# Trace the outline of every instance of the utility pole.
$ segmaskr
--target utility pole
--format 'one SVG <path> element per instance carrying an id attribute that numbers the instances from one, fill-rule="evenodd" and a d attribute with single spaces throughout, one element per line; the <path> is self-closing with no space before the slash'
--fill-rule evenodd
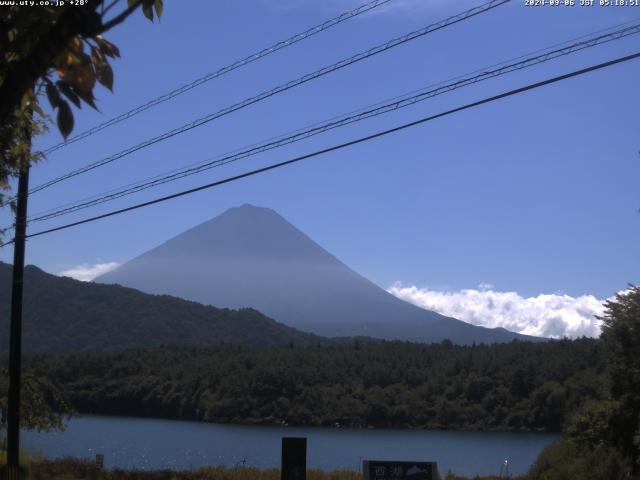
<path id="1" fill-rule="evenodd" d="M 7 480 L 20 480 L 20 401 L 21 379 L 21 347 L 22 325 L 23 280 L 25 252 L 27 207 L 29 176 L 29 163 L 21 169 L 18 186 L 14 244 L 14 254 L 11 305 L 10 343 L 9 360 L 9 382 L 7 423 Z"/>

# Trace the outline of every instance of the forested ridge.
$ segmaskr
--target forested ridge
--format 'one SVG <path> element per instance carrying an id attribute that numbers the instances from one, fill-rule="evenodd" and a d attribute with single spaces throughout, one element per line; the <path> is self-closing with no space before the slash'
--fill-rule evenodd
<path id="1" fill-rule="evenodd" d="M 456 346 L 447 341 L 430 345 L 401 342 L 386 342 L 337 346 L 251 348 L 237 345 L 197 348 L 171 346 L 106 353 L 69 354 L 61 357 L 29 356 L 25 367 L 36 376 L 48 378 L 64 392 L 73 406 L 81 413 L 110 414 L 185 419 L 229 423 L 433 428 L 559 431 L 568 415 L 578 410 L 586 401 L 602 398 L 604 390 L 604 355 L 599 341 L 591 339 L 542 343 L 515 342 L 488 346 Z"/>
<path id="2" fill-rule="evenodd" d="M 185 345 L 210 345 L 223 342 L 251 345 L 287 345 L 291 343 L 306 345 L 325 342 L 330 340 L 279 323 L 254 309 L 222 309 L 166 295 L 152 295 L 117 285 L 102 285 L 49 274 L 34 266 L 26 266 L 25 273 L 23 336 L 23 350 L 56 354 L 73 351 L 94 350 L 110 350 L 140 347 L 152 347 L 170 343 Z M 3 326 L 0 330 L 0 352 L 8 348 L 11 266 L 0 261 L 0 319 Z"/>

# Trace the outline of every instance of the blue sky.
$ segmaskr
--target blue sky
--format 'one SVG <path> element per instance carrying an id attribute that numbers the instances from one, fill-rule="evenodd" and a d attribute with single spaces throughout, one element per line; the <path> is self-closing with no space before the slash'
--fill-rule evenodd
<path id="1" fill-rule="evenodd" d="M 28 241 L 27 261 L 53 273 L 98 263 L 123 262 L 177 234 L 230 208 L 246 202 L 274 209 L 347 264 L 385 289 L 396 283 L 428 292 L 488 291 L 515 292 L 524 299 L 546 294 L 603 299 L 639 280 L 640 200 L 640 120 L 638 114 L 640 61 L 634 61 L 442 119 L 403 132 L 276 171 L 145 209 Z M 270 99 L 32 196 L 29 209 L 32 214 L 201 160 L 517 56 L 640 17 L 638 7 L 526 7 L 518 0 L 487 13 L 430 35 Z M 106 36 L 120 47 L 123 58 L 113 63 L 116 76 L 114 95 L 101 88 L 97 93 L 101 112 L 76 111 L 76 133 L 359 4 L 350 0 L 246 0 L 234 2 L 167 2 L 161 22 L 152 24 L 138 15 Z M 37 184 L 394 37 L 454 14 L 481 2 L 428 0 L 394 0 L 386 7 L 350 21 L 196 89 L 117 126 L 58 151 L 32 169 L 31 185 Z M 637 51 L 639 35 L 438 97 L 418 105 L 256 157 L 63 218 L 69 221 L 201 184 L 432 114 L 502 91 Z M 54 128 L 50 134 L 36 140 L 36 147 L 48 147 L 61 139 Z M 32 232 L 61 223 L 60 219 L 32 225 Z M 11 249 L 3 249 L 1 259 L 11 261 Z"/>

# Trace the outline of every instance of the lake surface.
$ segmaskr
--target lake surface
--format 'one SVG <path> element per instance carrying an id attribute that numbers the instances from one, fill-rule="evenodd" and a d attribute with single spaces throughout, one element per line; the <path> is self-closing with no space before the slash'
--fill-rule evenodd
<path id="1" fill-rule="evenodd" d="M 463 475 L 480 475 L 497 474 L 503 461 L 508 460 L 510 473 L 520 474 L 526 471 L 543 448 L 557 439 L 559 435 L 526 433 L 493 433 L 413 430 L 387 430 L 223 425 L 181 421 L 101 416 L 84 416 L 70 420 L 64 432 L 43 433 L 25 432 L 21 435 L 23 448 L 50 458 L 69 456 L 95 458 L 96 453 L 105 454 L 105 467 L 188 470 L 208 465 L 243 465 L 262 467 L 280 467 L 281 441 L 282 436 L 307 436 L 308 454 L 307 467 L 326 470 L 347 469 L 358 470 L 362 459 L 391 460 L 437 461 L 440 473 L 450 470 Z"/>

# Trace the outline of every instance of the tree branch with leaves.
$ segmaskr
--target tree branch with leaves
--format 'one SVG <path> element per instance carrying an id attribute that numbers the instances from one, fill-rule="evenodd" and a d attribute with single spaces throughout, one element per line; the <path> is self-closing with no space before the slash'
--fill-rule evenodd
<path id="1" fill-rule="evenodd" d="M 36 8 L 23 6 L 0 7 L 0 97 L 2 101 L 0 105 L 0 190 L 10 191 L 9 179 L 18 175 L 23 168 L 43 158 L 43 154 L 31 152 L 30 138 L 47 130 L 47 125 L 53 121 L 45 112 L 39 102 L 45 94 L 56 117 L 55 123 L 63 137 L 67 138 L 74 128 L 73 106 L 80 109 L 84 103 L 96 109 L 94 90 L 96 82 L 113 91 L 114 75 L 110 61 L 121 56 L 118 47 L 104 38 L 103 34 L 127 20 L 136 10 L 140 10 L 151 21 L 162 16 L 163 0 L 116 0 L 86 0 L 85 5 L 41 6 Z"/>

